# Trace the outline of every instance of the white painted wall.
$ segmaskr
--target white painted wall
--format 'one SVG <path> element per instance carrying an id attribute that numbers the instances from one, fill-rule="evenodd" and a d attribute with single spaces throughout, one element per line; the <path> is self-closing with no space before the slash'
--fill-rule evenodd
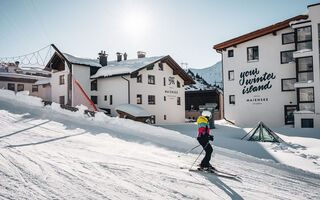
<path id="1" fill-rule="evenodd" d="M 173 71 L 167 64 L 163 63 L 163 71 L 159 70 L 158 63 L 156 63 L 153 70 L 148 70 L 144 69 L 139 72 L 142 76 L 142 83 L 137 83 L 137 78 L 132 78 L 128 75 L 123 77 L 130 80 L 130 103 L 140 106 L 151 114 L 156 116 L 156 124 L 169 123 L 183 123 L 185 116 L 185 96 L 183 84 L 184 83 L 180 76 L 176 75 L 173 75 Z M 110 108 L 112 116 L 118 116 L 114 108 L 119 105 L 128 103 L 128 82 L 119 76 L 107 78 L 98 79 L 98 106 L 104 108 Z M 155 95 L 156 101 L 156 105 L 148 105 L 148 95 Z M 155 75 L 155 85 L 148 84 L 148 75 Z M 175 78 L 175 85 L 169 85 L 168 77 L 170 76 Z M 142 94 L 142 104 L 137 104 L 137 94 Z M 170 95 L 164 92 L 167 91 L 176 91 L 178 94 Z M 181 105 L 177 105 L 177 97 L 181 97 Z M 113 105 L 110 105 L 110 95 L 113 95 Z M 177 79 L 180 83 L 181 87 L 177 89 Z M 166 78 L 166 87 L 163 83 L 163 78 Z M 104 101 L 104 95 L 108 95 L 107 101 Z M 164 121 L 164 115 L 168 118 Z M 164 96 L 166 96 L 166 101 L 164 101 Z"/>
<path id="2" fill-rule="evenodd" d="M 292 28 L 287 28 L 279 31 L 278 30 L 276 35 L 270 34 L 242 43 L 234 47 L 227 48 L 227 50 L 222 52 L 223 58 L 223 71 L 225 118 L 232 121 L 241 126 L 254 126 L 258 121 L 262 121 L 268 125 L 274 127 L 284 126 L 284 105 L 296 105 L 296 91 L 281 92 L 281 79 L 288 78 L 295 78 L 296 74 L 295 63 L 281 64 L 280 55 L 280 51 L 295 50 L 294 44 L 290 44 L 282 45 L 282 34 L 292 32 Z M 270 81 L 272 88 L 270 89 L 248 94 L 242 94 L 243 86 L 239 85 L 240 73 L 246 71 L 255 69 L 256 67 L 260 72 L 259 76 L 263 75 L 265 72 L 274 74 L 276 78 Z M 251 47 L 254 46 L 259 46 L 259 61 L 253 62 L 247 62 L 247 47 Z M 264 101 L 260 103 L 247 102 L 247 99 L 254 99 L 256 98 L 268 98 L 268 101 Z M 228 81 L 228 70 L 234 70 L 235 74 L 235 81 Z M 235 95 L 235 105 L 229 104 L 229 95 Z M 227 57 L 230 49 L 234 49 L 234 57 Z M 253 84 L 257 86 L 261 84 Z"/>
<path id="3" fill-rule="evenodd" d="M 66 64 L 65 65 L 65 70 L 56 72 L 52 72 L 51 83 L 50 81 L 51 86 L 51 90 L 52 100 L 54 102 L 59 103 L 59 98 L 60 96 L 64 96 L 65 98 L 65 104 L 67 103 L 67 99 L 68 93 L 67 88 L 68 76 L 69 70 Z M 59 84 L 59 79 L 60 75 L 64 75 L 64 84 L 62 85 Z"/>

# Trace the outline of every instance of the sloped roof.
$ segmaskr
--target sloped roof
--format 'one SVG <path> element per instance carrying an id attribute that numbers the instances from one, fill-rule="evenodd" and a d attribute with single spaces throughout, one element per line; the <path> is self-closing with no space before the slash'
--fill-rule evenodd
<path id="1" fill-rule="evenodd" d="M 122 104 L 118 106 L 114 109 L 117 111 L 121 111 L 126 113 L 135 117 L 150 117 L 150 114 L 145 110 L 141 107 L 136 105 L 130 104 Z"/>
<path id="2" fill-rule="evenodd" d="M 75 56 L 65 53 L 63 53 L 64 56 L 70 63 L 75 64 L 91 66 L 96 67 L 102 67 L 102 65 L 100 64 L 98 59 L 84 58 L 75 57 Z"/>
<path id="3" fill-rule="evenodd" d="M 219 51 L 223 50 L 225 48 L 232 46 L 251 40 L 262 36 L 279 30 L 286 28 L 290 26 L 289 23 L 292 21 L 304 19 L 308 19 L 308 15 L 299 15 L 294 17 L 283 21 L 272 25 L 246 34 L 232 39 L 215 45 L 214 46 L 213 48 Z"/>
<path id="4" fill-rule="evenodd" d="M 140 69 L 144 67 L 152 64 L 160 60 L 166 56 L 159 56 L 157 57 L 141 58 L 128 60 L 124 60 L 119 62 L 115 61 L 109 61 L 107 66 L 101 68 L 90 78 L 95 78 L 108 77 L 121 74 L 131 74 L 131 73 Z"/>

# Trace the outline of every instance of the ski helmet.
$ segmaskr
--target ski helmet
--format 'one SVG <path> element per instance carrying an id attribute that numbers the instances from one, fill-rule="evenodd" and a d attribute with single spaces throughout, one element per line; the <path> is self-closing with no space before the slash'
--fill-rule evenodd
<path id="1" fill-rule="evenodd" d="M 212 114 L 211 113 L 210 111 L 205 110 L 202 112 L 202 116 L 206 117 L 210 119 Z"/>

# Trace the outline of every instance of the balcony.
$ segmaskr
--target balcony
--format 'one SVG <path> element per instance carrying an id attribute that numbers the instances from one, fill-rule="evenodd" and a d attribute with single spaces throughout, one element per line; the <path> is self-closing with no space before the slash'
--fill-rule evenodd
<path id="1" fill-rule="evenodd" d="M 302 50 L 294 51 L 293 54 L 293 58 L 297 58 L 306 57 L 312 56 L 312 49 L 300 49 Z"/>

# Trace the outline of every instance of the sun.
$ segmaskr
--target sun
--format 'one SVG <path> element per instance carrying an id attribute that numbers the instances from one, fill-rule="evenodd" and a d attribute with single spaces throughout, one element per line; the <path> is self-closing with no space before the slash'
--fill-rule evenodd
<path id="1" fill-rule="evenodd" d="M 149 25 L 149 21 L 148 17 L 145 13 L 141 12 L 130 12 L 132 13 L 127 13 L 125 17 L 124 16 L 124 20 L 123 24 L 125 32 L 131 36 L 135 37 L 142 36 L 146 33 L 147 30 Z"/>

